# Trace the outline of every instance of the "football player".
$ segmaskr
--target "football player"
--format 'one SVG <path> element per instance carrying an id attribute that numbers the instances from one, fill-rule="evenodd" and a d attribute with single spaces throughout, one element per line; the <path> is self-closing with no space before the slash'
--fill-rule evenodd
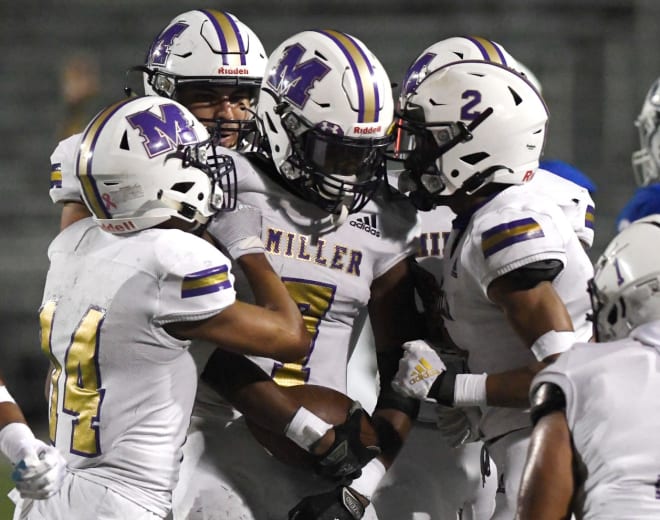
<path id="1" fill-rule="evenodd" d="M 0 450 L 13 465 L 12 479 L 22 498 L 45 499 L 58 491 L 65 473 L 66 462 L 58 451 L 35 437 L 33 432 L 27 424 L 20 408 L 6 387 L 4 381 L 0 375 Z"/>
<path id="2" fill-rule="evenodd" d="M 658 136 L 660 107 L 660 78 L 657 78 L 651 86 L 644 101 L 641 111 L 635 122 L 639 132 L 640 148 L 632 154 L 632 162 L 634 177 L 638 188 L 616 218 L 616 228 L 620 231 L 632 222 L 648 215 L 660 213 L 660 136 Z"/>
<path id="3" fill-rule="evenodd" d="M 260 238 L 246 235 L 229 250 L 232 257 L 263 250 L 303 311 L 306 323 L 314 339 L 308 352 L 291 364 L 264 358 L 255 360 L 279 385 L 319 385 L 347 393 L 347 364 L 355 341 L 353 328 L 362 311 L 368 308 L 374 330 L 382 388 L 372 417 L 380 434 L 382 455 L 363 468 L 361 476 L 347 485 L 336 485 L 301 469 L 287 467 L 264 452 L 250 435 L 242 418 L 222 422 L 210 417 L 204 424 L 206 448 L 192 484 L 199 486 L 199 507 L 223 511 L 223 489 L 236 490 L 244 507 L 227 518 L 283 519 L 288 513 L 297 520 L 374 517 L 373 507 L 364 507 L 405 437 L 417 403 L 393 392 L 388 382 L 396 370 L 402 339 L 414 337 L 422 325 L 415 306 L 409 263 L 417 247 L 418 225 L 416 210 L 407 199 L 390 189 L 385 182 L 385 151 L 392 139 L 393 103 L 390 81 L 380 62 L 362 42 L 348 34 L 332 30 L 304 31 L 285 40 L 270 56 L 259 99 L 258 112 L 267 142 L 266 154 L 232 154 L 238 170 L 238 201 L 261 209 L 263 224 Z M 213 221 L 207 231 L 215 234 Z"/>
<path id="4" fill-rule="evenodd" d="M 254 32 L 231 13 L 210 9 L 201 9 L 184 12 L 173 18 L 154 39 L 148 51 L 145 64 L 130 68 L 128 76 L 127 94 L 157 95 L 180 101 L 211 131 L 216 143 L 228 148 L 249 147 L 255 134 L 254 110 L 267 58 L 263 45 Z M 90 215 L 81 200 L 73 165 L 76 149 L 80 139 L 79 133 L 60 142 L 51 156 L 51 184 L 50 195 L 53 202 L 62 204 L 61 229 L 77 219 Z"/>
<path id="5" fill-rule="evenodd" d="M 294 301 L 262 255 L 247 255 L 239 260 L 254 292 L 258 306 L 236 301 L 230 260 L 216 248 L 195 235 L 215 212 L 230 206 L 222 189 L 234 167 L 230 158 L 209 154 L 210 139 L 206 128 L 181 104 L 161 97 L 149 96 L 124 100 L 102 110 L 88 125 L 81 137 L 75 165 L 85 204 L 94 218 L 81 219 L 62 231 L 49 246 L 49 266 L 40 313 L 41 346 L 54 368 L 51 375 L 49 435 L 52 442 L 66 460 L 68 470 L 60 491 L 43 501 L 25 500 L 15 518 L 26 519 L 82 518 L 151 519 L 168 517 L 171 510 L 171 494 L 175 483 L 197 383 L 196 368 L 188 349 L 192 339 L 205 340 L 236 354 L 270 355 L 285 362 L 297 359 L 307 351 L 311 338 Z"/>
<path id="6" fill-rule="evenodd" d="M 404 155 L 409 181 L 431 204 L 448 205 L 457 216 L 445 245 L 440 306 L 444 326 L 452 342 L 469 353 L 468 363 L 446 361 L 424 341 L 408 343 L 393 385 L 403 394 L 455 407 L 481 407 L 482 414 L 477 426 L 506 491 L 498 494 L 493 519 L 512 518 L 531 426 L 527 409 L 529 385 L 534 374 L 577 340 L 589 341 L 592 329 L 585 316 L 589 305 L 586 285 L 592 274 L 592 266 L 569 219 L 553 199 L 535 191 L 531 185 L 544 143 L 548 110 L 539 93 L 522 75 L 497 63 L 468 60 L 447 65 L 428 74 L 414 89 L 402 93 L 405 99 L 402 114 L 412 144 Z"/>
<path id="7" fill-rule="evenodd" d="M 150 47 L 146 64 L 135 68 L 146 92 L 188 103 L 189 108 L 212 132 L 214 143 L 239 150 L 250 149 L 254 135 L 254 109 L 266 60 L 263 47 L 254 33 L 234 16 L 229 13 L 212 10 L 195 10 L 178 15 L 160 32 Z M 239 380 L 229 385 L 225 376 L 219 384 L 206 385 L 201 379 L 196 401 L 195 412 L 185 446 L 181 477 L 174 494 L 174 518 L 187 518 L 192 508 L 203 509 L 195 490 L 188 491 L 188 482 L 195 477 L 204 442 L 198 425 L 207 420 L 222 420 L 225 413 L 234 414 L 234 410 L 224 402 L 219 402 L 215 391 L 221 389 L 232 396 L 232 403 L 267 429 L 281 431 L 282 421 L 290 419 L 285 401 L 279 402 L 274 399 L 282 396 L 263 384 L 267 391 L 257 395 L 255 385 L 251 385 L 249 392 L 236 390 L 243 388 L 246 382 L 238 378 L 238 374 L 247 374 L 258 383 L 260 377 L 237 356 L 228 357 L 226 352 L 213 352 L 214 346 L 206 343 L 193 350 L 199 373 L 203 373 L 207 360 L 212 359 L 215 365 L 232 366 L 237 370 L 224 370 L 223 375 L 236 375 Z M 326 474 L 345 473 L 373 458 L 373 451 L 361 445 L 351 443 L 350 422 L 337 429 L 329 429 L 330 425 L 299 407 L 300 414 L 292 424 L 286 423 L 286 435 L 306 449 L 313 449 Z M 81 201 L 80 188 L 74 172 L 74 150 L 81 136 L 75 136 L 60 143 L 52 156 L 51 199 L 63 205 L 61 224 L 62 229 L 90 213 Z M 233 218 L 244 218 L 252 212 L 240 211 Z M 356 406 L 351 416 L 358 416 L 362 413 Z M 336 448 L 346 449 L 340 458 Z M 217 494 L 213 492 L 208 495 L 212 500 Z M 219 95 L 216 99 L 211 95 L 212 91 Z M 235 190 L 235 186 L 227 186 L 227 190 Z M 311 430 L 311 437 L 303 432 Z M 240 397 L 247 398 L 239 404 Z M 134 86 L 129 92 L 138 91 Z"/>
<path id="8" fill-rule="evenodd" d="M 660 388 L 660 259 L 656 250 L 648 247 L 660 238 L 660 217 L 653 215 L 635 221 L 612 240 L 595 264 L 595 274 L 589 285 L 597 343 L 578 343 L 536 376 L 531 387 L 531 417 L 535 424 L 522 481 L 516 518 L 523 520 L 539 520 L 574 517 L 581 518 L 660 518 L 659 487 L 660 449 L 656 441 L 660 422 L 657 399 Z"/>
<path id="9" fill-rule="evenodd" d="M 477 407 L 469 410 L 449 408 L 422 403 L 420 414 L 401 455 L 387 474 L 376 493 L 374 502 L 381 518 L 389 519 L 411 518 L 423 511 L 433 518 L 454 518 L 458 513 L 462 519 L 488 519 L 492 513 L 497 482 L 496 469 L 487 463 L 487 453 L 483 451 L 475 421 L 480 414 Z M 478 36 L 457 36 L 436 42 L 425 50 L 415 59 L 405 75 L 399 105 L 404 107 L 407 95 L 431 72 L 447 64 L 465 60 L 480 60 L 506 66 L 532 80 L 533 75 L 496 42 Z M 551 196 L 569 218 L 574 229 L 588 248 L 593 241 L 593 201 L 587 189 L 539 168 L 529 185 L 534 191 Z M 421 207 L 422 231 L 417 261 L 440 282 L 442 275 L 442 259 L 445 240 L 449 236 L 455 215 L 449 207 L 434 204 L 432 200 L 425 200 L 424 192 L 414 191 L 415 202 Z M 425 275 L 417 285 L 420 292 L 427 292 L 427 307 L 433 308 L 437 295 L 428 289 L 437 283 Z M 409 192 L 411 179 L 397 171 L 391 171 L 392 183 Z M 465 355 L 444 342 L 442 351 L 447 355 Z M 397 148 L 406 148 L 406 135 L 404 131 L 398 135 Z M 439 323 L 430 323 L 430 329 L 437 328 Z M 415 490 L 415 500 L 408 499 Z M 536 78 L 533 85 L 539 88 Z"/>

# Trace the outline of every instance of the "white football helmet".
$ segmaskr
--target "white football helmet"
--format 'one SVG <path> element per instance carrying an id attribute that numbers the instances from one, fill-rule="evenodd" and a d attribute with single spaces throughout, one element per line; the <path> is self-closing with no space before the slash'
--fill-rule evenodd
<path id="1" fill-rule="evenodd" d="M 658 131 L 660 122 L 660 77 L 652 85 L 648 92 L 639 115 L 634 124 L 638 129 L 640 141 L 640 149 L 632 154 L 632 163 L 635 180 L 639 186 L 645 186 L 660 180 L 660 135 Z"/>
<path id="2" fill-rule="evenodd" d="M 83 132 L 76 158 L 76 173 L 80 183 L 84 202 L 102 228 L 112 233 L 128 233 L 156 226 L 174 217 L 196 225 L 204 224 L 216 211 L 232 205 L 233 201 L 223 201 L 223 186 L 236 185 L 231 176 L 235 174 L 233 162 L 228 156 L 206 156 L 209 145 L 209 135 L 205 127 L 184 107 L 175 101 L 155 96 L 147 96 L 120 101 L 99 112 Z"/>
<path id="3" fill-rule="evenodd" d="M 497 42 L 478 36 L 455 36 L 436 42 L 424 50 L 419 55 L 408 68 L 403 81 L 399 103 L 400 108 L 405 105 L 405 97 L 414 91 L 424 78 L 432 72 L 450 63 L 468 60 L 481 60 L 495 63 L 515 69 L 514 65 L 518 62 Z"/>
<path id="4" fill-rule="evenodd" d="M 261 42 L 254 32 L 231 13 L 210 9 L 200 9 L 186 12 L 174 18 L 153 41 L 147 54 L 145 65 L 130 70 L 142 72 L 145 94 L 162 96 L 177 100 L 177 89 L 188 84 L 204 84 L 212 86 L 234 87 L 248 92 L 253 109 L 258 99 L 259 89 L 266 67 L 267 55 Z M 224 129 L 239 128 L 244 133 L 254 130 L 254 120 L 210 121 L 199 119 L 206 124 L 225 125 Z"/>
<path id="5" fill-rule="evenodd" d="M 269 152 L 277 170 L 294 192 L 332 214 L 345 214 L 359 210 L 372 196 L 385 174 L 385 150 L 392 140 L 393 100 L 390 80 L 383 66 L 362 42 L 347 34 L 332 30 L 303 31 L 285 40 L 271 55 L 262 85 L 258 112 L 268 144 Z"/>
<path id="6" fill-rule="evenodd" d="M 528 80 L 511 69 L 492 62 L 471 60 L 452 63 L 430 73 L 410 92 L 406 93 L 401 115 L 403 128 L 411 137 L 407 149 L 401 149 L 399 153 L 407 171 L 399 181 L 409 185 L 404 191 L 411 191 L 410 182 L 431 198 L 452 195 L 459 189 L 470 195 L 489 183 L 510 184 L 521 184 L 532 178 L 544 146 L 548 113 L 547 108 L 539 93 Z"/>
<path id="7" fill-rule="evenodd" d="M 660 320 L 660 257 L 648 248 L 653 244 L 660 242 L 660 215 L 652 215 L 636 221 L 619 233 L 610 243 L 595 264 L 594 278 L 589 282 L 589 292 L 591 296 L 593 312 L 592 318 L 595 326 L 597 341 L 609 341 L 626 337 L 633 328 L 653 320 Z"/>

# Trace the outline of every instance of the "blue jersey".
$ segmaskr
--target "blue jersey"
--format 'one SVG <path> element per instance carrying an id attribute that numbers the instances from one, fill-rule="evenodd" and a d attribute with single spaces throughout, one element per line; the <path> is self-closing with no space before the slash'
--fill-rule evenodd
<path id="1" fill-rule="evenodd" d="M 621 231 L 631 223 L 644 217 L 652 214 L 656 214 L 660 213 L 660 184 L 652 184 L 647 186 L 638 188 L 631 198 L 623 208 L 616 219 L 616 225 L 617 231 Z"/>

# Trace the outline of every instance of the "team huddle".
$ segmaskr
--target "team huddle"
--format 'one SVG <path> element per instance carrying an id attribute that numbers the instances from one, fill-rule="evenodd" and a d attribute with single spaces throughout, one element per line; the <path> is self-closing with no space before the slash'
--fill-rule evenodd
<path id="1" fill-rule="evenodd" d="M 527 520 L 572 518 L 658 518 L 660 514 L 660 452 L 654 439 L 660 423 L 660 257 L 647 247 L 660 237 L 660 216 L 631 216 L 594 265 L 587 254 L 594 241 L 593 185 L 542 159 L 549 113 L 536 77 L 497 43 L 481 37 L 451 37 L 431 45 L 411 61 L 396 98 L 386 69 L 361 40 L 337 30 L 306 30 L 288 37 L 268 55 L 255 33 L 231 13 L 200 8 L 175 17 L 151 43 L 144 65 L 132 68 L 126 97 L 99 111 L 82 132 L 60 142 L 51 156 L 51 199 L 62 207 L 61 230 L 48 249 L 50 263 L 39 314 L 41 349 L 50 361 L 48 407 L 50 445 L 35 438 L 0 379 L 0 450 L 14 463 L 14 520 L 64 519 L 187 520 Z M 634 155 L 645 186 L 657 181 L 657 147 L 652 147 L 660 106 L 654 86 L 646 101 L 640 131 L 643 150 Z M 358 350 L 369 353 L 377 366 L 355 370 L 349 363 Z M 359 404 L 373 394 L 373 407 Z"/>

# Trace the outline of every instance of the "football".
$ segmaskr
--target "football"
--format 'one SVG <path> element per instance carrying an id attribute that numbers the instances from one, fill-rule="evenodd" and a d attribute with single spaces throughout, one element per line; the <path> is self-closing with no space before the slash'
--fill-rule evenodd
<path id="1" fill-rule="evenodd" d="M 337 425 L 345 422 L 353 401 L 347 395 L 326 387 L 310 384 L 285 387 L 281 389 L 302 406 L 303 406 L 330 424 Z M 315 460 L 313 456 L 282 434 L 274 433 L 263 428 L 246 418 L 246 424 L 257 441 L 276 458 L 287 465 L 299 468 L 312 468 Z M 369 414 L 365 413 L 361 423 L 361 440 L 365 446 L 378 445 L 378 436 L 371 422 Z"/>

